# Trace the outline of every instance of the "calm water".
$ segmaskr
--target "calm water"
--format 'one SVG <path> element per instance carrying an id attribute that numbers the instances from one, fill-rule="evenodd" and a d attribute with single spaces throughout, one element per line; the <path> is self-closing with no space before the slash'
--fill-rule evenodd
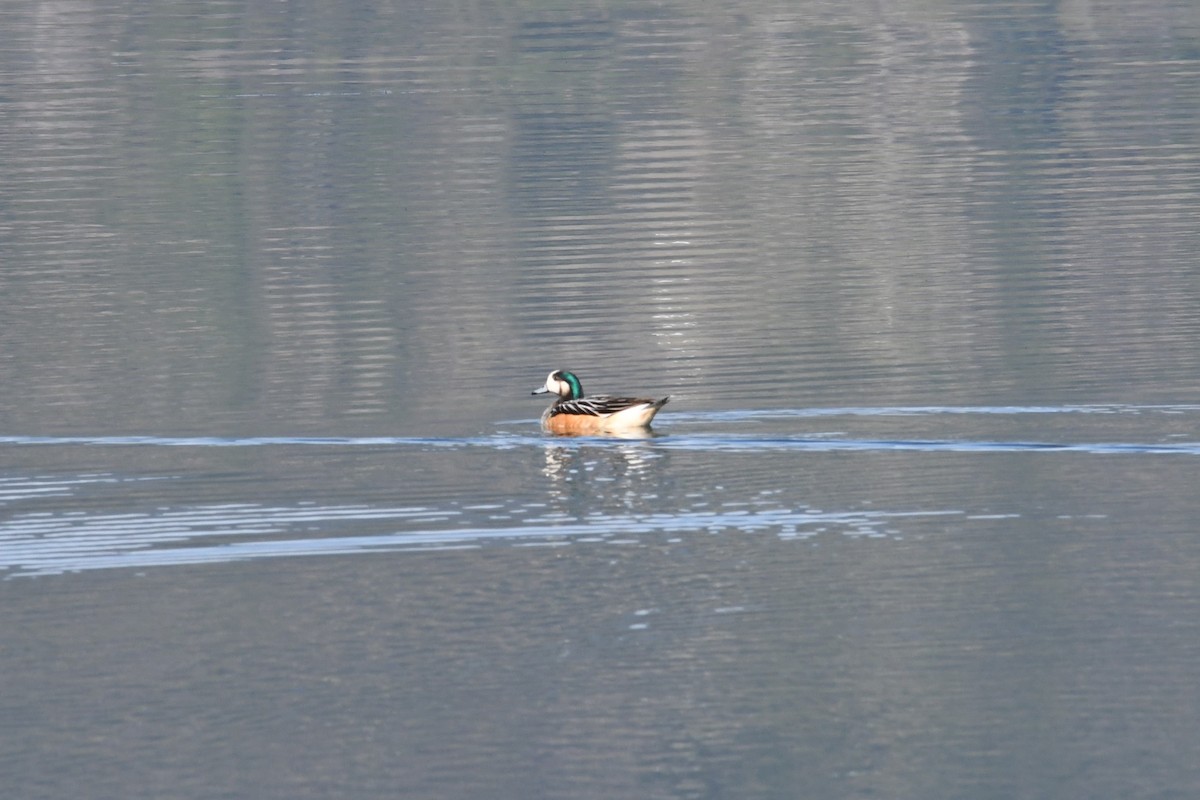
<path id="1" fill-rule="evenodd" d="M 0 789 L 11 798 L 1189 798 L 1200 795 L 1200 10 L 1192 0 L 1109 3 L 623 3 L 539 5 L 183 2 L 160 4 L 9 0 L 0 16 Z M 589 391 L 673 395 L 650 438 L 605 440 L 543 437 L 532 391 L 557 366 L 576 369 Z"/>

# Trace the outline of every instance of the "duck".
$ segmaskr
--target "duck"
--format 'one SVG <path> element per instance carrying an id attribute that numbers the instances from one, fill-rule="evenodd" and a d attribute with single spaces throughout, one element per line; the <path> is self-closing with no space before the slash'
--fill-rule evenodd
<path id="1" fill-rule="evenodd" d="M 570 370 L 558 369 L 549 373 L 544 385 L 533 391 L 532 395 L 551 393 L 557 395 L 557 400 L 545 410 L 540 419 L 542 427 L 551 433 L 585 435 L 632 432 L 648 428 L 652 419 L 669 400 L 670 396 L 654 399 L 600 395 L 585 398 L 580 379 Z"/>

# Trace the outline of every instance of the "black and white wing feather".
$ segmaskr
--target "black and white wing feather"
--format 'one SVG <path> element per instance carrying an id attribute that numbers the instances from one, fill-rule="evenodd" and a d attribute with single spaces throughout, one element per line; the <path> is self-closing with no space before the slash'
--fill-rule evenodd
<path id="1" fill-rule="evenodd" d="M 600 396 L 594 396 L 575 400 L 565 400 L 554 404 L 550 410 L 550 416 L 561 414 L 600 416 L 611 415 L 626 409 L 641 405 L 660 406 L 666 402 L 666 398 L 660 401 L 651 399 L 624 397 Z"/>

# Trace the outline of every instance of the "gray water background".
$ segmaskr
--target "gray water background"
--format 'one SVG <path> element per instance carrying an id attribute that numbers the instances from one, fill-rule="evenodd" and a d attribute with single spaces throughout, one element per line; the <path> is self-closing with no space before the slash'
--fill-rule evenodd
<path id="1" fill-rule="evenodd" d="M 8 1 L 0 17 L 0 789 L 11 798 L 1192 798 L 1200 794 L 1200 7 L 1188 0 L 1122 2 L 421 4 Z M 588 391 L 672 395 L 651 439 L 559 439 L 540 434 L 532 390 L 556 367 L 576 369 Z"/>

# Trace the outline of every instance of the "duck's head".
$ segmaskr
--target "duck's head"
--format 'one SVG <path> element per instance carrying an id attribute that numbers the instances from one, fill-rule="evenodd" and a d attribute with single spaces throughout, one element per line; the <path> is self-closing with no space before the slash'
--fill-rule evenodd
<path id="1" fill-rule="evenodd" d="M 582 398 L 583 394 L 581 383 L 578 377 L 572 372 L 565 370 L 555 370 L 549 374 L 544 385 L 530 393 L 534 395 L 546 393 L 552 393 L 563 399 L 574 400 Z"/>

